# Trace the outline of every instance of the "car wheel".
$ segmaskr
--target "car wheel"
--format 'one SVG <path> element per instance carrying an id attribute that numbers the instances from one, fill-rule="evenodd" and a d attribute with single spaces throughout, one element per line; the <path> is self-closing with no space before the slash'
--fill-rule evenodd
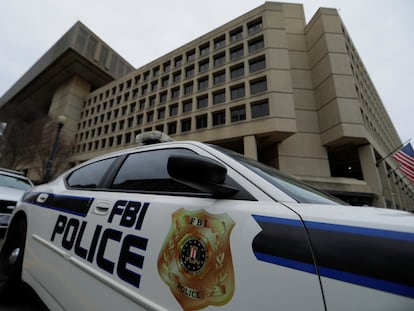
<path id="1" fill-rule="evenodd" d="M 26 235 L 26 222 L 24 219 L 20 219 L 10 227 L 9 232 L 0 253 L 0 296 L 4 296 L 18 287 L 21 283 L 21 278 L 23 258 Z"/>

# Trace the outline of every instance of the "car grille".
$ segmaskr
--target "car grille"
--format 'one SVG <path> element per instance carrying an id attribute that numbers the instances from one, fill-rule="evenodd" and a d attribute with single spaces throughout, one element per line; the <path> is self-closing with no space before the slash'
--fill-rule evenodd
<path id="1" fill-rule="evenodd" d="M 13 209 L 16 206 L 17 202 L 15 201 L 10 201 L 0 200 L 0 213 L 7 214 L 11 214 L 13 211 Z M 12 207 L 14 207 L 13 208 L 9 208 Z"/>

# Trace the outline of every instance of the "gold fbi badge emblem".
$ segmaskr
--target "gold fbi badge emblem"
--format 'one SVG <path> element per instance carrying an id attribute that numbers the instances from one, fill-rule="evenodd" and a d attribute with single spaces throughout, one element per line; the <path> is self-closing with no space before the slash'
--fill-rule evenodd
<path id="1" fill-rule="evenodd" d="M 234 292 L 234 276 L 229 239 L 234 223 L 232 219 L 226 214 L 214 215 L 203 210 L 197 211 L 189 211 L 182 208 L 172 214 L 172 221 L 170 229 L 158 258 L 158 272 L 184 310 L 198 310 L 210 305 L 220 306 L 230 301 Z"/>

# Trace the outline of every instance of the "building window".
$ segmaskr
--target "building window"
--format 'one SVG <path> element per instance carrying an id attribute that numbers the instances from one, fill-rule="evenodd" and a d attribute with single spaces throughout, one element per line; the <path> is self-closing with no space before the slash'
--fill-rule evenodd
<path id="1" fill-rule="evenodd" d="M 224 125 L 225 123 L 225 110 L 220 110 L 222 111 L 213 112 L 212 115 L 213 126 Z"/>
<path id="2" fill-rule="evenodd" d="M 169 78 L 168 76 L 164 77 L 163 77 L 161 81 L 162 81 L 161 84 L 162 87 L 166 87 L 168 86 Z"/>
<path id="3" fill-rule="evenodd" d="M 266 65 L 265 58 L 263 55 L 263 57 L 257 58 L 249 61 L 249 67 L 250 73 L 252 73 L 260 70 L 265 69 Z"/>
<path id="4" fill-rule="evenodd" d="M 130 104 L 129 107 L 129 112 L 131 113 L 135 111 L 135 108 L 137 104 L 135 101 L 134 103 Z"/>
<path id="5" fill-rule="evenodd" d="M 201 96 L 197 98 L 197 108 L 199 109 L 204 108 L 208 106 L 208 97 L 206 94 L 205 96 Z"/>
<path id="6" fill-rule="evenodd" d="M 244 44 L 242 44 L 235 47 L 230 50 L 230 60 L 234 60 L 240 58 L 244 56 L 243 45 Z"/>
<path id="7" fill-rule="evenodd" d="M 147 71 L 143 74 L 143 80 L 146 81 L 149 79 L 150 73 L 151 72 Z"/>
<path id="8" fill-rule="evenodd" d="M 184 101 L 183 104 L 183 113 L 189 112 L 192 111 L 192 100 L 186 100 L 188 101 Z"/>
<path id="9" fill-rule="evenodd" d="M 244 84 L 239 84 L 241 85 L 233 86 L 231 89 L 231 100 L 233 100 L 241 98 L 245 96 L 245 88 Z"/>
<path id="10" fill-rule="evenodd" d="M 138 88 L 135 88 L 132 92 L 132 98 L 135 99 L 138 95 Z"/>
<path id="11" fill-rule="evenodd" d="M 250 22 L 247 24 L 248 32 L 249 35 L 256 33 L 262 30 L 263 28 L 262 20 L 261 18 Z"/>
<path id="12" fill-rule="evenodd" d="M 158 109 L 158 120 L 164 119 L 165 117 L 165 108 L 160 108 L 162 109 Z"/>
<path id="13" fill-rule="evenodd" d="M 188 52 L 187 52 L 186 56 L 187 58 L 187 62 L 190 62 L 194 60 L 195 58 L 195 51 L 194 49 L 192 50 Z"/>
<path id="14" fill-rule="evenodd" d="M 214 40 L 214 47 L 215 49 L 219 49 L 225 47 L 225 35 L 223 35 L 215 39 Z"/>
<path id="15" fill-rule="evenodd" d="M 249 53 L 252 53 L 264 48 L 264 43 L 263 36 L 261 36 L 256 38 L 255 38 L 249 41 L 248 44 Z"/>
<path id="16" fill-rule="evenodd" d="M 205 77 L 198 79 L 198 90 L 200 90 L 208 88 L 208 77 Z"/>
<path id="17" fill-rule="evenodd" d="M 203 115 L 197 116 L 196 119 L 196 129 L 207 128 L 208 125 L 207 114 L 205 114 Z"/>
<path id="18" fill-rule="evenodd" d="M 265 116 L 269 115 L 269 107 L 268 100 L 262 100 L 264 101 L 255 102 L 251 103 L 251 110 L 252 118 L 256 118 Z"/>
<path id="19" fill-rule="evenodd" d="M 222 71 L 214 73 L 213 76 L 213 81 L 214 85 L 221 84 L 219 83 L 224 83 L 225 81 L 225 70 L 222 70 Z"/>
<path id="20" fill-rule="evenodd" d="M 166 61 L 163 65 L 163 68 L 164 72 L 168 72 L 170 70 L 171 66 L 171 62 L 169 60 L 167 63 Z"/>
<path id="21" fill-rule="evenodd" d="M 230 68 L 230 73 L 231 79 L 234 79 L 240 77 L 244 75 L 244 63 L 242 63 L 237 65 L 236 65 Z"/>
<path id="22" fill-rule="evenodd" d="M 174 61 L 174 66 L 177 67 L 178 67 L 182 65 L 182 56 L 179 56 L 175 58 Z"/>
<path id="23" fill-rule="evenodd" d="M 177 130 L 177 126 L 176 122 L 170 122 L 172 123 L 168 123 L 168 135 L 176 134 Z"/>
<path id="24" fill-rule="evenodd" d="M 221 52 L 223 53 L 216 54 L 214 57 L 214 66 L 216 67 L 221 65 L 225 63 L 225 52 Z"/>
<path id="25" fill-rule="evenodd" d="M 238 27 L 237 29 L 231 31 L 230 34 L 230 42 L 233 42 L 241 40 L 243 37 L 243 29 L 242 27 Z"/>
<path id="26" fill-rule="evenodd" d="M 204 44 L 199 47 L 199 52 L 200 56 L 203 56 L 208 54 L 209 52 L 209 48 L 210 44 L 208 43 Z"/>
<path id="27" fill-rule="evenodd" d="M 147 85 L 143 85 L 141 88 L 141 95 L 144 96 L 147 94 L 148 90 L 148 86 Z"/>
<path id="28" fill-rule="evenodd" d="M 154 77 L 158 76 L 160 71 L 160 67 L 158 66 L 154 68 L 153 69 L 153 75 Z"/>
<path id="29" fill-rule="evenodd" d="M 244 104 L 243 106 L 239 106 L 237 107 L 231 108 L 230 113 L 231 111 L 231 122 L 234 122 L 246 120 L 246 110 Z"/>
<path id="30" fill-rule="evenodd" d="M 170 110 L 169 113 L 170 116 L 173 116 L 178 114 L 178 104 L 172 104 L 174 105 L 170 105 L 169 110 Z"/>
<path id="31" fill-rule="evenodd" d="M 181 79 L 181 70 L 176 72 L 173 74 L 173 83 L 176 83 L 180 81 Z"/>
<path id="32" fill-rule="evenodd" d="M 160 94 L 160 103 L 165 103 L 167 99 L 167 93 L 166 91 L 161 93 Z"/>
<path id="33" fill-rule="evenodd" d="M 137 125 L 141 125 L 143 122 L 143 114 L 141 114 L 137 116 Z"/>
<path id="34" fill-rule="evenodd" d="M 185 77 L 188 78 L 194 76 L 195 71 L 194 66 L 194 65 L 190 66 L 185 69 Z"/>
<path id="35" fill-rule="evenodd" d="M 179 87 L 172 89 L 171 92 L 171 99 L 175 99 L 179 97 Z"/>
<path id="36" fill-rule="evenodd" d="M 185 119 L 181 121 L 181 132 L 186 132 L 191 130 L 191 118 L 187 118 L 189 119 Z"/>
<path id="37" fill-rule="evenodd" d="M 152 122 L 154 118 L 154 113 L 155 112 L 151 111 L 147 113 L 147 122 Z"/>
<path id="38" fill-rule="evenodd" d="M 209 68 L 209 59 L 205 59 L 207 60 L 200 61 L 199 64 L 199 72 L 201 73 L 207 71 Z"/>
<path id="39" fill-rule="evenodd" d="M 156 91 L 158 86 L 158 81 L 153 81 L 151 84 L 151 91 Z"/>
<path id="40" fill-rule="evenodd" d="M 145 107 L 145 99 L 143 99 L 139 101 L 139 109 L 140 111 L 144 109 Z"/>
<path id="41" fill-rule="evenodd" d="M 128 128 L 131 128 L 133 126 L 133 122 L 134 118 L 133 117 L 129 117 L 131 118 L 128 118 L 127 125 Z M 98 131 L 98 135 L 100 135 L 100 131 Z"/>
<path id="42" fill-rule="evenodd" d="M 158 131 L 163 132 L 164 130 L 164 125 L 162 124 L 158 125 L 154 128 Z"/>
<path id="43" fill-rule="evenodd" d="M 149 107 L 151 107 L 155 106 L 156 96 L 154 95 L 155 96 L 151 96 L 149 99 Z"/>
<path id="44" fill-rule="evenodd" d="M 267 83 L 266 78 L 260 78 L 262 79 L 251 81 L 250 82 L 250 94 L 252 95 L 263 92 L 267 91 Z"/>
<path id="45" fill-rule="evenodd" d="M 130 143 L 131 141 L 132 136 L 131 133 L 126 133 L 125 136 L 125 143 Z"/>
<path id="46" fill-rule="evenodd" d="M 188 95 L 192 93 L 193 91 L 193 82 L 192 82 L 190 83 L 189 83 L 185 85 L 184 86 L 184 95 Z"/>
<path id="47" fill-rule="evenodd" d="M 213 95 L 213 103 L 214 105 L 219 104 L 225 102 L 225 90 L 219 90 L 221 91 L 214 92 Z"/>

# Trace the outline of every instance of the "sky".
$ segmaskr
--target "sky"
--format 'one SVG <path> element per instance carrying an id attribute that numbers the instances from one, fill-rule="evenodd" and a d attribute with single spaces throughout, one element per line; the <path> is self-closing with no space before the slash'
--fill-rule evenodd
<path id="1" fill-rule="evenodd" d="M 206 1 L 194 0 L 116 0 L 0 0 L 0 97 L 60 38 L 79 20 L 135 67 L 138 68 L 263 4 L 265 0 L 210 0 Z M 414 137 L 414 93 L 414 20 L 411 16 L 414 12 L 414 0 L 291 0 L 284 2 L 303 3 L 306 21 L 309 21 L 319 7 L 327 7 L 337 9 L 388 113 L 403 143 Z"/>

